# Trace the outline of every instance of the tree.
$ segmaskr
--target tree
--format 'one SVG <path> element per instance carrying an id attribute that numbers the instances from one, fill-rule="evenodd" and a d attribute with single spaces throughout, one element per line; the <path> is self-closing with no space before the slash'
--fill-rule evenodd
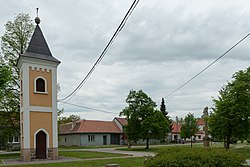
<path id="1" fill-rule="evenodd" d="M 16 135 L 19 135 L 19 114 L 19 101 L 15 101 L 19 96 L 18 94 L 17 96 L 15 89 L 11 88 L 12 74 L 11 68 L 7 65 L 0 63 L 0 149 L 3 149 L 7 147 L 7 143 L 9 138 L 11 138 Z"/>
<path id="2" fill-rule="evenodd" d="M 232 77 L 232 81 L 227 83 L 227 85 L 223 86 L 219 93 L 218 99 L 213 99 L 214 106 L 208 120 L 209 129 L 210 133 L 214 139 L 221 140 L 225 141 L 225 148 L 228 150 L 233 139 L 242 139 L 242 138 L 246 139 L 250 133 L 250 99 L 250 66 L 246 70 L 242 70 L 235 73 Z"/>
<path id="3" fill-rule="evenodd" d="M 187 113 L 187 117 L 186 115 L 183 121 L 182 119 L 181 130 L 181 137 L 186 139 L 187 138 L 191 138 L 191 146 L 192 148 L 192 143 L 193 139 L 192 138 L 196 133 L 198 130 L 197 120 L 196 119 L 193 114 L 189 113 L 188 115 Z"/>
<path id="4" fill-rule="evenodd" d="M 162 99 L 160 109 L 160 110 L 163 114 L 169 123 L 170 126 L 169 127 L 170 130 L 172 130 L 172 125 L 173 127 L 172 122 L 173 122 L 169 116 L 167 111 L 166 108 L 165 101 L 163 97 Z"/>
<path id="5" fill-rule="evenodd" d="M 16 61 L 19 55 L 24 53 L 28 46 L 28 43 L 34 30 L 34 25 L 28 14 L 25 14 L 21 13 L 16 16 L 14 21 L 8 21 L 5 26 L 6 30 L 5 34 L 3 35 L 1 39 L 2 39 L 1 47 L 4 58 L 8 64 L 12 67 L 15 67 Z"/>
<path id="6" fill-rule="evenodd" d="M 63 114 L 64 110 L 65 109 L 60 109 L 62 110 L 58 110 L 58 115 L 57 113 L 58 117 L 58 127 L 62 124 L 68 123 L 69 122 L 81 120 L 81 117 L 78 115 L 71 114 L 71 115 L 67 117 L 61 116 Z"/>
<path id="7" fill-rule="evenodd" d="M 165 137 L 166 133 L 170 132 L 169 131 L 169 123 L 165 118 L 163 114 L 158 110 L 156 108 L 156 103 L 152 101 L 150 97 L 145 93 L 141 90 L 137 91 L 133 90 L 131 90 L 126 100 L 128 104 L 128 106 L 123 109 L 122 113 L 126 116 L 128 121 L 128 125 L 125 128 L 126 131 L 128 136 L 129 141 L 137 141 L 140 139 L 146 140 L 146 149 L 150 148 L 149 147 L 149 139 L 153 138 L 157 139 L 161 139 Z"/>
<path id="8" fill-rule="evenodd" d="M 0 122 L 1 126 L 0 131 L 0 135 L 5 137 L 8 141 L 8 138 L 13 137 L 12 135 L 20 135 L 19 121 L 20 123 L 19 102 L 20 91 L 19 78 L 19 73 L 16 64 L 17 59 L 19 55 L 23 53 L 26 49 L 31 36 L 34 29 L 34 27 L 28 14 L 18 14 L 13 22 L 8 21 L 5 26 L 6 30 L 5 34 L 1 38 L 1 49 L 2 51 L 0 55 L 0 89 Z M 6 142 L 5 140 L 1 142 Z"/>

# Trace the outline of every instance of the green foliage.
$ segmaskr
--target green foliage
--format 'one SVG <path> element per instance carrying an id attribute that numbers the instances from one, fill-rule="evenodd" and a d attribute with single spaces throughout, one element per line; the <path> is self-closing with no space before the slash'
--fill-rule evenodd
<path id="1" fill-rule="evenodd" d="M 189 149 L 191 148 L 179 147 L 173 147 L 165 150 L 161 152 L 154 157 L 150 158 L 149 159 L 145 161 L 145 166 L 148 167 L 202 167 L 243 167 L 245 162 L 245 157 L 239 154 L 234 153 L 223 150 L 213 149 L 195 148 Z"/>
<path id="2" fill-rule="evenodd" d="M 15 66 L 16 62 L 17 59 L 20 54 L 24 53 L 28 46 L 28 43 L 34 30 L 34 25 L 28 14 L 25 14 L 21 13 L 16 16 L 14 21 L 8 21 L 5 26 L 6 30 L 6 31 L 3 37 L 2 35 L 2 40 L 1 47 L 4 58 L 8 64 L 12 66 L 12 67 Z"/>
<path id="3" fill-rule="evenodd" d="M 8 139 L 12 138 L 14 136 L 19 135 L 19 121 L 20 117 L 19 110 L 19 97 L 18 90 L 12 87 L 13 81 L 11 68 L 7 65 L 0 63 L 0 149 L 5 149 L 7 146 Z"/>
<path id="4" fill-rule="evenodd" d="M 169 127 L 170 130 L 172 130 L 172 121 L 168 114 L 165 103 L 164 98 L 162 98 L 161 105 L 160 106 L 160 110 L 163 114 L 169 123 L 170 126 Z"/>
<path id="5" fill-rule="evenodd" d="M 77 121 L 81 119 L 82 118 L 78 115 L 75 115 L 71 114 L 71 115 L 67 117 L 63 116 L 62 115 L 64 111 L 64 109 L 60 109 L 62 110 L 58 110 L 58 127 L 62 124 L 69 123 L 67 122 Z"/>
<path id="6" fill-rule="evenodd" d="M 149 147 L 148 142 L 149 139 L 163 139 L 165 136 L 169 131 L 169 123 L 162 113 L 162 112 L 157 110 L 156 107 L 156 103 L 152 101 L 152 99 L 145 93 L 141 90 L 137 91 L 131 90 L 126 100 L 128 104 L 128 106 L 123 109 L 122 113 L 126 116 L 128 121 L 128 125 L 125 127 L 126 133 L 127 131 L 128 139 L 131 141 L 136 141 L 140 139 L 146 140 L 147 144 L 146 148 L 148 148 Z"/>
<path id="7" fill-rule="evenodd" d="M 7 144 L 8 139 L 20 134 L 20 122 L 20 115 L 19 111 L 20 107 L 19 106 L 20 102 L 19 98 L 20 94 L 19 75 L 18 69 L 16 65 L 17 57 L 18 59 L 19 54 L 23 53 L 27 47 L 29 40 L 34 29 L 34 27 L 28 15 L 26 14 L 18 14 L 13 22 L 8 21 L 5 26 L 6 30 L 5 34 L 1 38 L 1 49 L 2 51 L 0 57 L 0 148 Z"/>
<path id="8" fill-rule="evenodd" d="M 0 88 L 1 90 L 7 86 L 9 81 L 11 80 L 11 70 L 9 66 L 5 65 L 4 64 L 0 62 L 0 66 L 1 64 L 0 69 Z"/>
<path id="9" fill-rule="evenodd" d="M 183 121 L 182 119 L 181 130 L 181 137 L 186 139 L 187 138 L 191 138 L 191 145 L 192 143 L 192 136 L 194 136 L 198 130 L 197 120 L 196 119 L 193 114 L 189 113 L 188 115 L 187 113 L 187 117 L 186 115 Z"/>
<path id="10" fill-rule="evenodd" d="M 224 140 L 226 143 L 226 148 L 228 149 L 230 145 L 231 139 L 245 139 L 250 133 L 250 123 L 249 119 L 250 115 L 250 88 L 249 90 L 250 84 L 250 66 L 246 70 L 237 72 L 233 75 L 232 80 L 219 91 L 219 95 L 218 99 L 213 99 L 214 107 L 212 112 L 208 120 L 210 133 L 213 137 L 219 140 Z"/>

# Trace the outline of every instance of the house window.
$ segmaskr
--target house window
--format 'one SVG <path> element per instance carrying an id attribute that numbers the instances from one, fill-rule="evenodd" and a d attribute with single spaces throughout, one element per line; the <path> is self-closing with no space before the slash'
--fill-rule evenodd
<path id="1" fill-rule="evenodd" d="M 65 138 L 65 142 L 67 142 L 67 138 Z"/>
<path id="2" fill-rule="evenodd" d="M 198 139 L 201 139 L 201 135 L 198 135 Z"/>
<path id="3" fill-rule="evenodd" d="M 46 80 L 42 77 L 37 77 L 34 82 L 34 92 L 37 93 L 47 93 L 47 89 Z"/>
<path id="4" fill-rule="evenodd" d="M 19 137 L 15 136 L 14 138 L 14 142 L 17 143 L 19 142 Z"/>
<path id="5" fill-rule="evenodd" d="M 19 143 L 19 137 L 17 136 L 13 136 L 15 137 L 9 138 L 9 143 Z"/>
<path id="6" fill-rule="evenodd" d="M 88 141 L 91 142 L 95 140 L 95 136 L 93 135 L 88 135 Z"/>

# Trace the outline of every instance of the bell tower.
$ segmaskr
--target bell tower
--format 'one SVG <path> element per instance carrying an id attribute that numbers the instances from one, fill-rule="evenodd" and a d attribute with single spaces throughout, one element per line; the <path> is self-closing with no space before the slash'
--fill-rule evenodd
<path id="1" fill-rule="evenodd" d="M 53 57 L 41 30 L 39 26 L 40 20 L 37 16 L 35 19 L 36 27 L 26 52 L 18 57 L 18 66 L 20 73 L 20 83 L 21 87 L 20 96 L 20 124 L 21 130 L 21 160 L 25 161 L 29 161 L 33 159 L 56 159 L 58 156 L 58 139 L 57 116 L 57 67 L 60 63 L 60 61 Z"/>

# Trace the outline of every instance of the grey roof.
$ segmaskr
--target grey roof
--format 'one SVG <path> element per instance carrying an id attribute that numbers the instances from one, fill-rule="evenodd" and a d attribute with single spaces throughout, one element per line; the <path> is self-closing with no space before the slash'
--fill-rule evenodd
<path id="1" fill-rule="evenodd" d="M 53 57 L 48 46 L 46 41 L 38 24 L 37 23 L 35 30 L 33 34 L 27 50 L 22 56 L 34 58 L 51 61 L 60 63 L 60 61 Z"/>

